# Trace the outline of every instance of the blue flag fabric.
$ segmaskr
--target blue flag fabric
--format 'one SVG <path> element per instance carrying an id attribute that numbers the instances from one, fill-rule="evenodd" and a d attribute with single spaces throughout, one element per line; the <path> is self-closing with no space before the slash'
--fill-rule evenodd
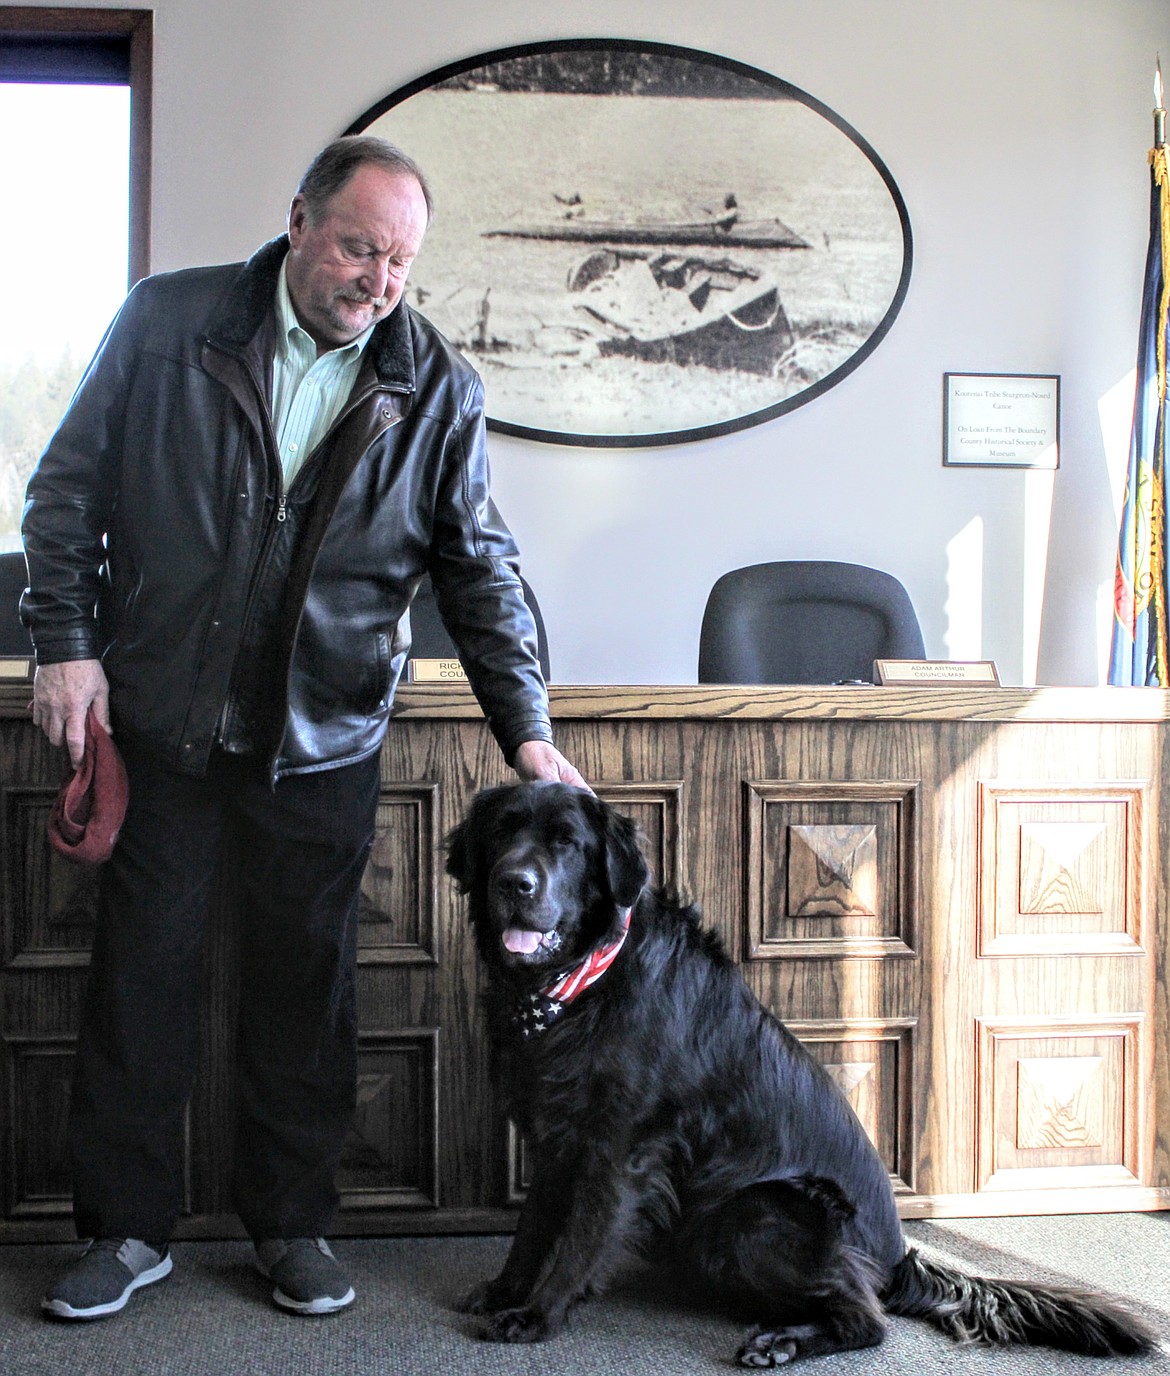
<path id="1" fill-rule="evenodd" d="M 1165 273 L 1165 250 L 1170 238 L 1170 177 L 1167 170 L 1167 150 L 1164 146 L 1151 150 L 1151 193 L 1150 238 L 1145 271 L 1137 366 L 1137 381 L 1127 480 L 1117 555 L 1109 684 L 1125 686 L 1168 686 L 1167 651 L 1167 616 L 1170 594 L 1167 584 L 1166 505 L 1167 340 L 1170 323 L 1170 286 Z"/>

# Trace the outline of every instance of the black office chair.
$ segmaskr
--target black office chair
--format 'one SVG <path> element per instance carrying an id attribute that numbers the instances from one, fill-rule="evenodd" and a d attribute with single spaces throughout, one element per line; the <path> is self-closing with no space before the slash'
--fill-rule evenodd
<path id="1" fill-rule="evenodd" d="M 914 607 L 903 585 L 892 575 L 866 566 L 830 561 L 780 561 L 744 567 L 720 576 L 710 592 L 701 627 L 698 677 L 699 683 L 778 684 L 828 684 L 851 680 L 873 682 L 873 661 L 878 658 L 924 659 L 924 642 Z"/>
<path id="2" fill-rule="evenodd" d="M 27 570 L 23 550 L 0 553 L 0 657 L 32 657 L 33 645 L 28 631 L 20 621 L 18 606 L 20 598 L 27 585 Z"/>
<path id="3" fill-rule="evenodd" d="M 411 656 L 419 658 L 458 659 L 458 652 L 441 618 L 429 575 L 424 575 L 410 608 L 410 620 L 412 639 Z M 521 577 L 524 598 L 535 620 L 537 634 L 539 663 L 545 680 L 549 681 L 550 673 L 547 640 L 544 623 L 536 598 L 527 582 Z"/>

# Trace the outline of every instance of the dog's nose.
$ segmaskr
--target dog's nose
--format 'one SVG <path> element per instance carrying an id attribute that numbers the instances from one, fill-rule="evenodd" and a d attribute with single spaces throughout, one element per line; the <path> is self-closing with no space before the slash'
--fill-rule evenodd
<path id="1" fill-rule="evenodd" d="M 506 897 L 526 899 L 534 897 L 539 889 L 539 877 L 533 868 L 517 867 L 497 873 L 493 880 L 497 888 Z"/>

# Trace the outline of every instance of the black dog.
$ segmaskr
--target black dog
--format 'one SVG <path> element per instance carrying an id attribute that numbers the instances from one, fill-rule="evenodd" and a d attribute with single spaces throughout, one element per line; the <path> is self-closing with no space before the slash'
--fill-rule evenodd
<path id="1" fill-rule="evenodd" d="M 495 1068 L 509 1111 L 535 1153 L 532 1185 L 504 1271 L 469 1295 L 464 1308 L 486 1316 L 485 1337 L 499 1342 L 536 1342 L 555 1334 L 571 1305 L 600 1289 L 622 1259 L 658 1243 L 705 1295 L 721 1298 L 761 1327 L 737 1353 L 743 1366 L 766 1366 L 881 1342 L 888 1314 L 921 1316 L 959 1341 L 1041 1344 L 1101 1356 L 1150 1350 L 1155 1338 L 1131 1312 L 1105 1297 L 1074 1290 L 972 1278 L 928 1260 L 905 1245 L 886 1170 L 843 1095 L 789 1032 L 757 1002 L 711 932 L 700 929 L 696 912 L 647 887 L 648 873 L 632 822 L 585 792 L 557 785 L 514 785 L 482 792 L 450 836 L 447 868 L 468 896 L 475 938 L 489 977 L 485 994 Z"/>

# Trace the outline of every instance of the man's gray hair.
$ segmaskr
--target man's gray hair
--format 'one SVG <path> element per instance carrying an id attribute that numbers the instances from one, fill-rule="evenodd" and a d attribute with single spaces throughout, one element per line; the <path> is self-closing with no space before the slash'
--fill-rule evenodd
<path id="1" fill-rule="evenodd" d="M 432 197 L 425 176 L 415 160 L 389 141 L 372 135 L 347 135 L 334 140 L 317 154 L 302 177 L 296 193 L 304 202 L 309 219 L 315 225 L 320 223 L 329 202 L 346 184 L 361 165 L 372 164 L 395 174 L 409 175 L 417 181 L 424 197 L 429 224 L 433 211 Z"/>

